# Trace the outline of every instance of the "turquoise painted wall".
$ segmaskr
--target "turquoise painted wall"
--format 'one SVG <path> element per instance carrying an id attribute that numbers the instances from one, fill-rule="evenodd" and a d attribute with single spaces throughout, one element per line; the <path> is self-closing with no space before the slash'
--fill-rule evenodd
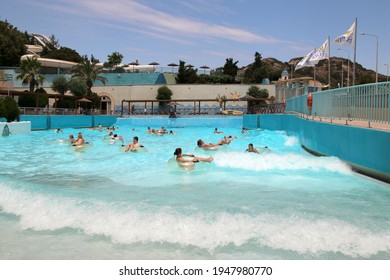
<path id="1" fill-rule="evenodd" d="M 36 116 L 32 115 L 22 115 L 20 119 L 23 121 L 31 121 L 31 130 L 41 130 L 57 128 L 80 128 L 87 127 L 98 126 L 99 122 L 103 126 L 113 126 L 116 122 L 116 116 L 92 116 L 80 115 L 76 116 L 72 115 L 71 116 L 45 115 L 40 115 Z"/>
<path id="2" fill-rule="evenodd" d="M 361 171 L 390 182 L 390 132 L 372 129 L 356 127 L 344 125 L 325 123 L 305 119 L 291 115 L 245 115 L 243 118 L 243 126 L 249 128 L 259 128 L 271 130 L 283 130 L 298 137 L 302 145 L 307 148 L 318 153 L 330 156 L 335 156 L 350 163 L 355 167 L 370 170 L 361 170 Z M 369 174 L 373 172 L 379 174 Z"/>
<path id="3" fill-rule="evenodd" d="M 199 126 L 216 127 L 235 127 L 233 126 L 241 127 L 243 121 L 242 116 L 238 117 L 230 117 L 204 117 L 184 118 L 152 117 L 142 117 L 120 118 L 117 119 L 117 125 L 143 126 L 158 127 L 164 126 L 167 127 Z"/>

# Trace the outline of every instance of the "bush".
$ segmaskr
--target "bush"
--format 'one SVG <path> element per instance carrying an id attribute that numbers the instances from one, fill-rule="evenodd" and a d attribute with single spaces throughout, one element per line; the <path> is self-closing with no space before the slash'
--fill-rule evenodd
<path id="1" fill-rule="evenodd" d="M 32 94 L 27 94 L 23 95 L 20 95 L 18 101 L 18 105 L 21 107 L 36 107 L 36 95 Z M 41 88 L 35 91 L 35 93 L 38 93 L 38 107 L 44 108 L 45 107 L 48 105 L 48 96 L 45 90 Z"/>
<path id="2" fill-rule="evenodd" d="M 158 92 L 156 98 L 158 100 L 171 100 L 171 98 L 173 94 L 171 90 L 166 86 L 162 86 L 158 88 Z M 166 102 L 159 102 L 159 105 L 162 106 L 166 105 Z"/>
<path id="3" fill-rule="evenodd" d="M 4 118 L 8 121 L 6 122 L 11 122 L 15 120 L 19 120 L 20 112 L 19 108 L 15 100 L 10 96 L 6 96 L 5 98 L 0 98 L 0 118 Z"/>
<path id="4" fill-rule="evenodd" d="M 53 107 L 58 108 L 69 108 L 73 109 L 76 108 L 76 103 L 74 99 L 68 98 L 60 98 L 62 99 L 58 99 L 53 105 Z"/>

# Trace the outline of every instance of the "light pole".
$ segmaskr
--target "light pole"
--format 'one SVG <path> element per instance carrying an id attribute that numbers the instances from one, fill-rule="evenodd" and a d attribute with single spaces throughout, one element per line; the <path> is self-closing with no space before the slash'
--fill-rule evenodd
<path id="1" fill-rule="evenodd" d="M 387 83 L 389 80 L 389 73 L 388 75 L 389 69 L 389 64 L 384 64 L 387 68 L 387 73 L 386 71 L 387 79 Z"/>
<path id="2" fill-rule="evenodd" d="M 377 42 L 376 47 L 376 83 L 378 83 L 378 55 L 379 41 L 379 37 L 377 35 L 365 33 L 361 33 L 359 34 L 369 36 L 376 37 Z"/>
<path id="3" fill-rule="evenodd" d="M 294 64 L 296 63 L 292 62 L 290 64 L 289 62 L 291 74 L 291 79 L 293 79 L 293 74 L 294 68 L 292 68 L 296 65 Z"/>
<path id="4" fill-rule="evenodd" d="M 342 51 L 343 51 L 347 52 L 348 56 L 348 64 L 347 68 L 348 66 L 347 79 L 347 87 L 349 87 L 350 75 L 349 77 L 350 69 L 350 65 L 349 61 L 350 63 L 350 58 L 349 51 L 347 50 L 338 48 L 337 50 Z"/>

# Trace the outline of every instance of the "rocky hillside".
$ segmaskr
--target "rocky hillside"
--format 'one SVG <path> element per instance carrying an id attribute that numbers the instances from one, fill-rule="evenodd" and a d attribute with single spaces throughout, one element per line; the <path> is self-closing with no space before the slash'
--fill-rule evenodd
<path id="1" fill-rule="evenodd" d="M 291 76 L 291 64 L 295 65 L 303 58 L 301 57 L 291 59 L 289 62 L 282 62 L 274 58 L 266 58 L 262 60 L 262 64 L 267 67 L 271 82 L 272 81 L 277 80 L 283 70 L 287 70 Z M 330 61 L 331 69 L 331 87 L 334 88 L 341 84 L 341 69 L 343 69 L 343 85 L 347 86 L 348 59 L 337 57 L 331 57 Z M 375 71 L 367 69 L 356 63 L 356 74 L 355 85 L 375 82 Z M 328 85 L 328 60 L 321 60 L 315 67 L 316 80 L 320 81 L 324 85 Z M 293 72 L 293 77 L 313 77 L 314 73 L 314 67 L 305 67 Z M 349 61 L 350 81 L 350 85 L 352 85 L 352 81 L 353 61 Z M 387 77 L 384 75 L 379 74 L 378 77 L 379 82 L 385 82 Z"/>

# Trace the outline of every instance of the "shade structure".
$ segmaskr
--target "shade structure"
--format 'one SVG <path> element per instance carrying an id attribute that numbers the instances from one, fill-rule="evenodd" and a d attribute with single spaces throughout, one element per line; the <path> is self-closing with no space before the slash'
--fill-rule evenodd
<path id="1" fill-rule="evenodd" d="M 92 103 L 92 101 L 89 101 L 91 100 L 84 98 L 80 98 L 82 99 L 77 100 L 78 106 L 80 108 L 80 103 L 84 103 L 89 104 L 87 103 Z M 79 109 L 79 113 L 78 111 L 79 114 L 83 112 L 81 111 L 82 109 Z"/>
<path id="2" fill-rule="evenodd" d="M 195 67 L 194 66 L 190 64 L 188 64 L 184 67 L 191 68 Z"/>
<path id="3" fill-rule="evenodd" d="M 82 98 L 76 101 L 78 102 L 81 103 L 79 102 L 84 103 L 91 103 L 91 101 L 85 98 Z"/>
<path id="4" fill-rule="evenodd" d="M 245 96 L 239 98 L 240 101 L 246 101 L 255 100 L 256 98 L 250 95 L 246 94 Z"/>
<path id="5" fill-rule="evenodd" d="M 153 62 L 149 63 L 149 65 L 154 66 L 154 73 L 156 70 L 156 66 L 160 65 L 159 64 L 158 62 Z"/>
<path id="6" fill-rule="evenodd" d="M 137 60 L 136 62 L 132 62 L 128 64 L 133 66 L 133 73 L 134 71 L 134 66 L 138 66 L 139 64 Z"/>
<path id="7" fill-rule="evenodd" d="M 205 75 L 205 70 L 208 69 L 209 69 L 211 68 L 205 65 L 204 65 L 199 68 L 204 69 L 204 73 Z"/>
<path id="8" fill-rule="evenodd" d="M 179 65 L 175 63 L 171 63 L 166 66 L 168 66 L 172 67 L 172 74 L 173 72 L 173 68 L 179 66 Z"/>

